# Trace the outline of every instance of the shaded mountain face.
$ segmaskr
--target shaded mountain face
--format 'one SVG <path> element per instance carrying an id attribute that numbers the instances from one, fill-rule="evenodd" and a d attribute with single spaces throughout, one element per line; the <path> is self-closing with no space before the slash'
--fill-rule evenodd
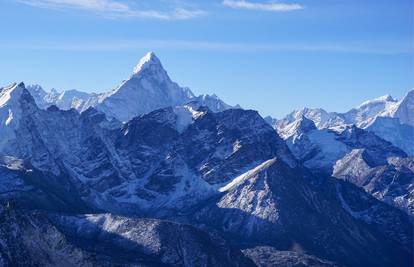
<path id="1" fill-rule="evenodd" d="M 385 165 L 390 157 L 408 157 L 405 152 L 370 132 L 354 126 L 347 127 L 339 133 L 329 129 L 317 129 L 314 123 L 310 120 L 303 116 L 294 123 L 280 132 L 293 154 L 306 166 L 315 171 L 319 171 L 331 174 L 334 164 L 354 149 L 364 149 L 365 158 L 371 166 Z"/>
<path id="2" fill-rule="evenodd" d="M 388 95 L 364 102 L 360 106 L 345 113 L 328 112 L 322 109 L 316 109 L 304 108 L 293 112 L 280 120 L 270 120 L 270 122 L 279 133 L 284 133 L 297 121 L 301 119 L 301 117 L 305 117 L 313 121 L 318 129 L 330 129 L 338 132 L 342 132 L 346 128 L 353 125 L 367 130 L 374 133 L 383 139 L 390 142 L 410 155 L 414 155 L 414 124 L 412 119 L 414 112 L 414 90 L 410 90 L 404 98 L 398 101 Z"/>
<path id="3" fill-rule="evenodd" d="M 212 112 L 218 112 L 233 108 L 239 108 L 238 106 L 233 107 L 225 103 L 215 95 L 205 95 L 195 96 L 189 88 L 180 87 L 179 85 L 171 80 L 158 57 L 153 52 L 149 52 L 142 58 L 134 69 L 133 74 L 114 89 L 108 92 L 99 94 L 93 93 L 87 93 L 75 90 L 59 92 L 53 89 L 49 92 L 44 91 L 41 86 L 37 85 L 28 86 L 27 88 L 34 98 L 37 105 L 42 109 L 46 109 L 51 106 L 54 105 L 63 110 L 75 109 L 81 113 L 92 107 L 102 112 L 109 118 L 113 118 L 122 122 L 126 122 L 137 116 L 148 113 L 157 109 L 188 104 L 194 107 L 207 106 Z"/>
<path id="4" fill-rule="evenodd" d="M 232 247 L 217 235 L 207 233 L 192 227 L 153 219 L 140 219 L 128 218 L 106 214 L 73 216 L 49 215 L 37 212 L 35 213 L 14 208 L 12 204 L 8 203 L 0 206 L 0 262 L 2 266 L 145 266 L 254 266 L 253 262 L 244 256 L 239 250 Z"/>
<path id="5" fill-rule="evenodd" d="M 385 164 L 374 166 L 368 164 L 363 150 L 355 149 L 350 153 L 336 163 L 332 175 L 337 178 L 349 181 L 361 187 L 378 199 L 390 204 L 405 211 L 412 217 L 414 213 L 414 160 L 412 157 L 404 158 L 392 158 Z"/>
<path id="6" fill-rule="evenodd" d="M 272 247 L 261 246 L 244 250 L 243 253 L 247 256 L 253 260 L 258 267 L 270 267 L 274 266 L 287 267 L 338 267 L 339 265 L 313 256 L 291 251 L 279 251 Z"/>
<path id="7" fill-rule="evenodd" d="M 284 128 L 281 133 L 291 151 L 299 161 L 315 173 L 320 173 L 349 181 L 363 188 L 377 198 L 401 209 L 412 215 L 414 194 L 413 183 L 414 172 L 410 168 L 397 166 L 393 163 L 400 162 L 412 162 L 407 157 L 406 153 L 370 132 L 353 126 L 347 127 L 339 133 L 329 129 L 317 129 L 312 121 L 303 116 L 295 122 Z"/>
<path id="8" fill-rule="evenodd" d="M 196 221 L 223 232 L 225 236 L 235 240 L 246 247 L 261 245 L 272 246 L 279 250 L 292 250 L 313 255 L 350 266 L 389 266 L 397 263 L 408 267 L 410 263 L 409 257 L 411 246 L 409 237 L 412 232 L 408 218 L 402 213 L 372 198 L 367 196 L 365 192 L 349 184 L 334 179 L 318 180 L 304 169 L 291 168 L 277 159 L 273 159 L 266 162 L 254 170 L 247 173 L 230 187 L 226 188 L 225 193 L 216 201 L 208 205 L 195 214 Z M 383 220 L 392 214 L 391 220 Z M 381 254 L 386 251 L 387 255 Z"/>
<path id="9" fill-rule="evenodd" d="M 99 263 L 104 263 L 104 261 L 100 262 L 94 259 L 92 254 L 82 250 L 71 244 L 63 234 L 57 230 L 44 215 L 27 213 L 16 210 L 12 207 L 10 203 L 2 203 L 0 207 L 0 265 L 5 267 L 18 266 L 95 266 Z"/>
<path id="10" fill-rule="evenodd" d="M 147 262 L 153 265 L 162 264 L 168 266 L 253 266 L 253 263 L 244 256 L 241 251 L 232 247 L 217 235 L 198 230 L 191 226 L 152 219 L 145 219 L 129 218 L 107 214 L 92 215 L 70 216 L 54 216 L 52 220 L 56 223 L 57 227 L 79 246 L 86 250 L 93 251 L 98 254 L 108 255 L 132 262 Z"/>

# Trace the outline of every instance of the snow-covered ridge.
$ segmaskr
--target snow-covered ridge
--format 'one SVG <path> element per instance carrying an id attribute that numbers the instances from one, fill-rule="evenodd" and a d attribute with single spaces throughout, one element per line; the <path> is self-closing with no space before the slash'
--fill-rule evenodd
<path id="1" fill-rule="evenodd" d="M 189 88 L 181 87 L 176 83 L 171 80 L 167 72 L 163 67 L 161 62 L 154 52 L 149 52 L 143 57 L 135 67 L 131 76 L 126 80 L 112 90 L 102 93 L 89 93 L 73 90 L 59 92 L 53 89 L 47 93 L 41 86 L 37 85 L 28 86 L 27 88 L 34 98 L 37 104 L 40 108 L 45 109 L 52 105 L 64 110 L 75 109 L 81 113 L 91 107 L 93 107 L 106 114 L 107 117 L 116 119 L 122 122 L 126 122 L 133 118 L 142 114 L 148 113 L 154 110 L 171 106 L 180 106 L 188 104 L 194 107 L 205 106 L 209 107 L 214 112 L 218 112 L 232 108 L 239 108 L 239 106 L 233 107 L 225 103 L 215 95 L 205 95 L 195 96 Z"/>
<path id="2" fill-rule="evenodd" d="M 22 87 L 24 87 L 24 84 L 22 83 L 19 84 L 15 83 L 14 84 L 1 88 L 0 89 L 0 107 L 4 107 L 5 106 L 12 101 L 15 101 L 19 98 L 21 93 L 22 93 Z"/>
<path id="3" fill-rule="evenodd" d="M 82 92 L 74 89 L 59 92 L 55 89 L 51 89 L 51 91 L 47 92 L 39 85 L 29 85 L 25 88 L 28 90 L 35 100 L 37 105 L 42 109 L 46 109 L 51 106 L 54 105 L 58 107 L 63 110 L 75 109 L 82 112 L 92 105 L 88 105 L 91 101 L 91 100 L 98 97 L 99 94 Z"/>
<path id="4" fill-rule="evenodd" d="M 277 158 L 273 158 L 266 161 L 260 164 L 256 167 L 246 172 L 235 178 L 229 183 L 224 186 L 219 188 L 218 191 L 220 192 L 224 192 L 228 191 L 232 189 L 243 182 L 244 181 L 257 173 L 267 168 L 271 165 L 276 162 Z"/>
<path id="5" fill-rule="evenodd" d="M 18 84 L 17 83 L 1 88 L 0 89 L 0 151 L 5 145 L 6 147 L 7 142 L 15 137 L 15 128 L 19 127 L 22 110 L 20 103 L 20 101 L 24 92 L 24 84 L 22 83 Z"/>
<path id="6" fill-rule="evenodd" d="M 337 132 L 341 132 L 348 127 L 354 125 L 358 127 L 372 132 L 387 141 L 402 149 L 410 155 L 414 155 L 414 90 L 410 90 L 401 100 L 396 100 L 389 95 L 382 96 L 371 100 L 366 101 L 357 107 L 350 110 L 344 113 L 328 112 L 320 108 L 304 108 L 296 110 L 289 114 L 285 118 L 278 120 L 268 120 L 284 139 L 289 138 L 292 134 L 288 132 L 294 132 L 297 124 L 304 117 L 313 121 L 318 129 L 330 129 Z"/>

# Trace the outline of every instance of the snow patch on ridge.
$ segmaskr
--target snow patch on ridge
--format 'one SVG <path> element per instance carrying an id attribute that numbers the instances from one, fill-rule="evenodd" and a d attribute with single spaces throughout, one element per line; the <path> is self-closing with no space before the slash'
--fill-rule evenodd
<path id="1" fill-rule="evenodd" d="M 278 159 L 274 158 L 273 158 L 262 163 L 256 167 L 242 174 L 235 178 L 229 183 L 222 187 L 217 190 L 220 192 L 225 192 L 230 190 L 242 183 L 256 173 L 261 171 L 267 168 L 273 164 Z"/>
<path id="2" fill-rule="evenodd" d="M 184 106 L 178 106 L 173 109 L 173 110 L 177 117 L 176 124 L 177 130 L 180 134 L 181 133 L 196 119 L 202 116 L 206 112 L 202 112 L 194 110 L 191 106 L 187 105 Z"/>
<path id="3" fill-rule="evenodd" d="M 24 83 L 16 84 L 16 83 L 9 86 L 0 89 L 0 151 L 11 140 L 15 139 L 15 129 L 19 126 L 21 114 L 22 112 L 20 104 L 20 100 L 23 93 L 24 87 Z"/>

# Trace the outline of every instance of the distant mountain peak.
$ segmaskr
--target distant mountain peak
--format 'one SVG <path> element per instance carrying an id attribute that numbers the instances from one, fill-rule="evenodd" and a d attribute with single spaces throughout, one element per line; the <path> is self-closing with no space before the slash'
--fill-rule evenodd
<path id="1" fill-rule="evenodd" d="M 91 93 L 87 93 L 75 90 L 60 91 L 53 89 L 47 92 L 37 85 L 27 87 L 27 88 L 40 109 L 47 109 L 49 106 L 54 105 L 63 110 L 68 110 L 73 108 L 81 112 L 93 107 L 103 113 L 109 118 L 115 118 L 122 122 L 126 122 L 135 117 L 162 108 L 180 106 L 188 104 L 196 109 L 202 106 L 206 106 L 214 112 L 217 112 L 232 108 L 240 108 L 239 106 L 233 107 L 225 103 L 217 95 L 207 95 L 195 96 L 189 88 L 180 86 L 171 79 L 159 59 L 154 52 L 149 52 L 141 58 L 139 62 L 135 67 L 131 76 L 111 91 L 97 94 Z"/>
<path id="2" fill-rule="evenodd" d="M 0 107 L 2 107 L 9 104 L 10 102 L 17 101 L 20 96 L 25 88 L 25 86 L 23 82 L 19 83 L 14 83 L 8 86 L 1 88 L 0 89 Z"/>
<path id="3" fill-rule="evenodd" d="M 399 119 L 401 123 L 409 125 L 413 127 L 414 127 L 414 118 L 413 114 L 414 106 L 414 89 L 410 90 L 398 104 L 398 105 L 393 113 L 393 117 L 395 117 Z"/>
<path id="4" fill-rule="evenodd" d="M 363 107 L 375 104 L 383 103 L 396 102 L 397 102 L 390 94 L 386 94 L 386 95 L 381 96 L 374 99 L 368 100 L 359 105 L 358 108 L 363 108 Z"/>
<path id="5" fill-rule="evenodd" d="M 133 73 L 135 75 L 142 73 L 145 70 L 152 66 L 155 66 L 161 69 L 163 69 L 161 62 L 154 52 L 148 52 L 145 56 L 141 58 L 139 62 L 135 67 Z"/>
<path id="6" fill-rule="evenodd" d="M 395 101 L 395 99 L 389 94 L 385 94 L 387 95 L 384 95 L 380 97 L 377 98 L 377 100 L 390 101 Z"/>

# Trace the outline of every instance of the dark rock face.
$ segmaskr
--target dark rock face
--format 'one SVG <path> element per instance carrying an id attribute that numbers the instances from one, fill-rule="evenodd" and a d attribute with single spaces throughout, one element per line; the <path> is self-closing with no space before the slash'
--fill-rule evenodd
<path id="1" fill-rule="evenodd" d="M 333 173 L 334 177 L 351 182 L 361 187 L 374 196 L 379 199 L 403 210 L 412 216 L 414 213 L 414 186 L 414 161 L 412 157 L 402 158 L 392 158 L 385 165 L 370 166 L 366 161 L 362 151 L 355 151 L 355 152 L 339 161 Z"/>
<path id="2" fill-rule="evenodd" d="M 99 255 L 108 255 L 114 258 L 119 258 L 131 262 L 146 262 L 151 265 L 160 264 L 170 266 L 253 266 L 252 262 L 244 257 L 238 249 L 231 248 L 226 241 L 216 235 L 207 233 L 190 226 L 152 219 L 144 219 L 121 217 L 108 214 L 101 214 L 97 215 L 67 216 L 55 216 L 54 220 L 60 229 L 68 235 L 70 239 L 83 248 Z"/>
<path id="3" fill-rule="evenodd" d="M 216 202 L 210 204 L 195 214 L 196 221 L 222 231 L 224 235 L 248 247 L 259 244 L 273 246 L 280 250 L 290 250 L 297 248 L 310 254 L 349 266 L 389 266 L 395 264 L 403 266 L 410 266 L 412 232 L 411 225 L 406 215 L 366 195 L 363 191 L 351 185 L 332 179 L 325 180 L 320 184 L 315 185 L 311 183 L 312 176 L 304 169 L 293 169 L 282 162 L 275 159 L 265 163 L 244 177 L 238 184 L 231 188 Z"/>
<path id="4" fill-rule="evenodd" d="M 136 219 L 114 216 L 107 214 L 74 216 L 54 215 L 50 216 L 16 209 L 9 202 L 0 207 L 0 260 L 1 266 L 159 266 L 254 266 L 253 262 L 247 258 L 238 250 L 230 247 L 226 241 L 217 236 L 196 229 L 190 226 L 183 225 L 151 219 Z"/>
<path id="5" fill-rule="evenodd" d="M 230 177 L 236 177 L 247 166 L 258 163 L 278 155 L 291 164 L 296 164 L 283 141 L 273 132 L 271 127 L 262 119 L 256 111 L 233 109 L 218 113 L 209 113 L 198 119 L 183 133 L 178 145 L 178 151 L 183 154 L 183 158 L 187 161 L 192 169 L 196 172 L 200 172 L 204 180 L 211 184 L 222 183 L 228 181 Z"/>
<path id="6" fill-rule="evenodd" d="M 0 157 L 0 199 L 12 199 L 18 206 L 25 207 L 29 209 L 41 209 L 51 211 L 76 212 L 91 212 L 93 209 L 86 204 L 82 199 L 78 190 L 71 181 L 71 178 L 67 175 L 62 173 L 60 176 L 53 175 L 52 173 L 40 171 L 34 168 L 28 163 L 13 157 Z"/>
<path id="7" fill-rule="evenodd" d="M 366 156 L 366 160 L 371 166 L 375 166 L 387 164 L 387 159 L 390 157 L 407 157 L 407 154 L 403 151 L 390 143 L 380 138 L 374 134 L 365 130 L 359 128 L 355 126 L 346 129 L 340 133 L 337 139 L 338 140 L 351 147 L 354 149 L 363 149 Z"/>
<path id="8" fill-rule="evenodd" d="M 44 215 L 36 214 L 30 214 L 16 210 L 9 201 L 0 207 L 0 265 L 9 267 L 16 266 L 95 266 L 99 263 L 94 259 L 92 255 L 70 244 L 65 236 L 56 229 Z"/>
<path id="9" fill-rule="evenodd" d="M 405 211 L 411 216 L 413 216 L 413 181 L 414 173 L 412 169 L 402 166 L 395 162 L 401 162 L 412 161 L 405 152 L 386 141 L 380 138 L 373 133 L 354 126 L 347 127 L 339 133 L 328 129 L 317 129 L 313 127 L 304 127 L 311 122 L 305 118 L 299 121 L 285 132 L 286 141 L 290 149 L 297 159 L 314 173 L 327 175 L 346 180 L 364 188 L 368 192 L 378 199 L 392 205 Z M 302 122 L 307 120 L 307 124 Z"/>
<path id="10" fill-rule="evenodd" d="M 274 266 L 287 267 L 340 267 L 337 264 L 309 255 L 292 251 L 279 251 L 272 247 L 255 247 L 243 251 L 244 254 L 253 260 L 258 267 L 270 267 Z"/>

